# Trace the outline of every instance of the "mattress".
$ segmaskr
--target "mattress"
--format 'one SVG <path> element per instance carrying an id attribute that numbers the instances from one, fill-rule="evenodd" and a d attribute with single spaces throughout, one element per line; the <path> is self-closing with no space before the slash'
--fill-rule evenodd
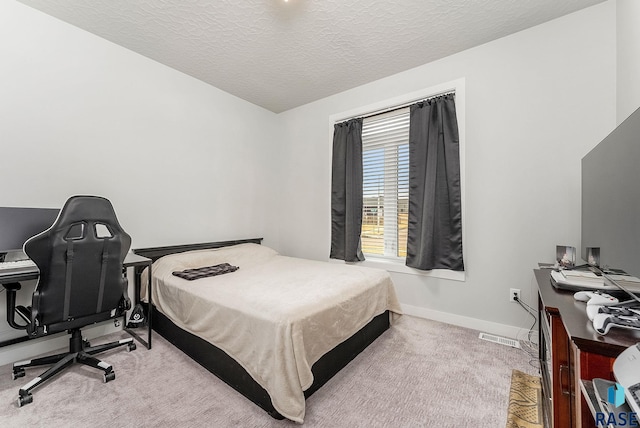
<path id="1" fill-rule="evenodd" d="M 287 418 L 297 422 L 303 422 L 305 411 L 304 391 L 314 382 L 311 368 L 324 354 L 354 334 L 379 314 L 389 310 L 391 322 L 402 313 L 390 275 L 383 270 L 281 256 L 273 249 L 257 244 L 243 244 L 217 249 L 193 251 L 165 256 L 153 263 L 153 305 L 178 326 L 220 348 L 240 364 L 270 395 L 274 408 Z M 215 265 L 224 263 L 238 267 L 237 271 L 191 281 L 175 276 L 173 272 Z"/>

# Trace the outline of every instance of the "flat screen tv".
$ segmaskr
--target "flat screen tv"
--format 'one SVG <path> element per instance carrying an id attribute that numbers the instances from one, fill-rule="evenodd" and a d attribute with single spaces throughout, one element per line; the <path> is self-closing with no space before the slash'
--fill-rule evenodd
<path id="1" fill-rule="evenodd" d="M 51 226 L 56 219 L 60 210 L 47 208 L 0 207 L 0 259 L 2 259 L 6 253 L 15 252 L 20 252 L 25 241 L 31 237 L 45 230 Z"/>
<path id="2" fill-rule="evenodd" d="M 599 247 L 599 267 L 605 268 L 621 269 L 634 276 L 640 277 L 640 108 L 632 114 L 582 159 L 582 194 L 581 257 L 589 262 L 588 247 Z"/>

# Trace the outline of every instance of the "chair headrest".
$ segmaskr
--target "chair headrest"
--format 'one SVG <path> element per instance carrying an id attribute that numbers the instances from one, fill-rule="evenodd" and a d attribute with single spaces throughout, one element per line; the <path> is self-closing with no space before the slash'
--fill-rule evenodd
<path id="1" fill-rule="evenodd" d="M 123 255 L 128 252 L 131 241 L 130 237 L 122 228 L 117 219 L 114 208 L 109 200 L 102 197 L 81 195 L 69 197 L 52 226 L 48 229 L 26 241 L 23 247 L 24 252 L 38 264 L 38 257 L 36 253 L 43 253 L 38 243 L 45 239 L 53 239 L 58 242 L 77 239 L 84 236 L 84 226 L 77 228 L 78 224 L 86 224 L 92 228 L 107 224 L 109 232 L 104 236 L 109 237 L 114 233 L 118 235 L 122 242 Z M 102 238 L 100 235 L 90 239 Z M 95 235 L 100 232 L 96 228 Z"/>
<path id="2" fill-rule="evenodd" d="M 114 209 L 110 201 L 105 198 L 97 196 L 72 196 L 66 202 L 53 226 L 56 227 L 63 227 L 81 221 L 89 220 L 119 225 Z"/>

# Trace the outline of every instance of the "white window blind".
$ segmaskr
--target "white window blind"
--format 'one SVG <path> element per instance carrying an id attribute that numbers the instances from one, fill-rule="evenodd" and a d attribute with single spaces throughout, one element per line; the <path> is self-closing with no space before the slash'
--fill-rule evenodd
<path id="1" fill-rule="evenodd" d="M 364 119 L 362 132 L 363 150 L 363 217 L 361 239 L 363 253 L 373 255 L 396 258 L 406 256 L 407 229 L 408 221 L 409 157 L 409 107 L 370 117 Z"/>

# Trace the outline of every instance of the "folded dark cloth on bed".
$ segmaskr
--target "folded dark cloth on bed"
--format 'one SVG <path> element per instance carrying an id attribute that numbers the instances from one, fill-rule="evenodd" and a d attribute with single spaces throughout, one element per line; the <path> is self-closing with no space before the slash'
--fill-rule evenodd
<path id="1" fill-rule="evenodd" d="M 186 269 L 182 271 L 176 271 L 172 272 L 173 275 L 188 280 L 193 280 L 213 276 L 234 272 L 239 269 L 239 267 L 230 265 L 229 263 L 223 263 L 216 265 L 190 269 Z"/>

